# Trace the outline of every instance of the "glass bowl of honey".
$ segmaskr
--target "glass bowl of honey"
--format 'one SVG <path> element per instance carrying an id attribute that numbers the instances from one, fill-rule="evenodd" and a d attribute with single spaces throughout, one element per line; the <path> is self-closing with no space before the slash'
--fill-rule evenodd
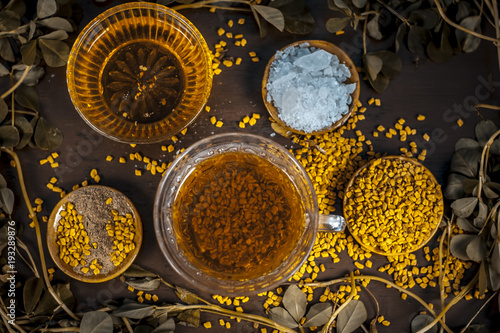
<path id="1" fill-rule="evenodd" d="M 151 143 L 163 141 L 186 127 L 195 120 L 205 105 L 211 91 L 213 74 L 211 68 L 211 58 L 209 49 L 202 35 L 190 21 L 175 11 L 162 5 L 144 2 L 122 4 L 105 11 L 89 23 L 82 31 L 75 42 L 70 53 L 67 69 L 67 83 L 70 96 L 74 106 L 86 123 L 102 135 L 120 142 L 133 143 Z"/>
<path id="2" fill-rule="evenodd" d="M 254 294 L 271 289 L 287 281 L 306 260 L 313 246 L 318 228 L 318 215 L 317 200 L 310 178 L 297 160 L 283 147 L 271 140 L 257 135 L 237 133 L 227 133 L 208 137 L 195 143 L 176 158 L 161 181 L 156 194 L 154 212 L 155 233 L 161 250 L 173 269 L 194 287 L 210 293 L 231 296 L 240 296 Z"/>

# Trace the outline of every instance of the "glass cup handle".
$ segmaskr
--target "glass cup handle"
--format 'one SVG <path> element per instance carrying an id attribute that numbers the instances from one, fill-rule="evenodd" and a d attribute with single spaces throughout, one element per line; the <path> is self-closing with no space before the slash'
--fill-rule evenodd
<path id="1" fill-rule="evenodd" d="M 331 215 L 319 214 L 319 226 L 318 231 L 321 232 L 343 232 L 346 226 L 346 222 L 343 216 L 337 215 Z"/>

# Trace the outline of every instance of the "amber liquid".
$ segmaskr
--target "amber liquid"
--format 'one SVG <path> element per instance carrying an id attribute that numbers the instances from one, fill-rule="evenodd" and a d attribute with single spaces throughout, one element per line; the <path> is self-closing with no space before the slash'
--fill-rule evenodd
<path id="1" fill-rule="evenodd" d="M 165 47 L 158 43 L 144 40 L 125 44 L 113 52 L 103 68 L 100 76 L 103 89 L 103 98 L 110 109 L 121 117 L 137 123 L 152 123 L 168 117 L 181 100 L 185 84 L 185 78 L 182 66 L 176 56 Z"/>
<path id="2" fill-rule="evenodd" d="M 226 153 L 212 158 L 200 163 L 184 182 L 174 202 L 173 213 L 174 228 L 182 251 L 192 263 L 208 274 L 224 279 L 239 280 L 253 279 L 269 272 L 281 264 L 288 256 L 296 245 L 305 225 L 304 205 L 296 188 L 285 173 L 266 160 L 254 155 L 239 153 Z"/>

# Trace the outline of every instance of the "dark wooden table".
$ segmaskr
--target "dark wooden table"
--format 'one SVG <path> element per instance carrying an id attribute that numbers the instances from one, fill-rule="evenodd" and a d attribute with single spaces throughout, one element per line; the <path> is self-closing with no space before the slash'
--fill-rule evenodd
<path id="1" fill-rule="evenodd" d="M 160 176 L 147 173 L 140 177 L 134 176 L 135 162 L 120 164 L 116 160 L 137 151 L 144 155 L 166 162 L 172 161 L 176 151 L 212 134 L 235 131 L 258 134 L 267 137 L 274 133 L 261 97 L 260 86 L 265 64 L 276 50 L 294 41 L 302 39 L 321 39 L 335 43 L 347 51 L 357 66 L 361 64 L 362 51 L 360 33 L 347 28 L 345 34 L 337 36 L 326 32 L 325 21 L 335 13 L 327 9 L 326 1 L 314 1 L 309 3 L 317 20 L 314 32 L 307 36 L 296 36 L 269 29 L 268 37 L 261 39 L 251 13 L 216 12 L 211 14 L 206 10 L 185 10 L 181 13 L 188 17 L 201 32 L 211 48 L 220 40 L 216 29 L 227 26 L 227 21 L 245 17 L 245 24 L 228 29 L 236 33 L 243 33 L 249 43 L 244 47 L 230 47 L 229 55 L 244 58 L 241 65 L 223 69 L 222 73 L 214 78 L 209 104 L 211 113 L 203 112 L 176 144 L 173 154 L 161 151 L 161 144 L 141 145 L 134 148 L 105 138 L 92 131 L 80 117 L 71 103 L 65 82 L 65 68 L 49 69 L 39 85 L 41 101 L 41 113 L 64 132 L 64 141 L 58 149 L 60 167 L 56 169 L 38 163 L 50 153 L 29 148 L 20 152 L 31 199 L 39 197 L 45 199 L 43 215 L 49 215 L 52 208 L 59 199 L 59 195 L 50 191 L 45 185 L 53 175 L 58 178 L 58 185 L 66 191 L 86 179 L 92 183 L 89 173 L 95 167 L 102 179 L 101 184 L 113 187 L 123 192 L 134 202 L 143 220 L 144 241 L 136 263 L 160 274 L 168 282 L 196 291 L 172 270 L 162 255 L 156 241 L 153 225 L 153 203 Z M 427 142 L 421 140 L 420 145 L 429 149 L 425 163 L 442 185 L 446 180 L 446 174 L 456 141 L 462 137 L 474 137 L 474 125 L 480 120 L 476 112 L 464 106 L 478 98 L 481 103 L 500 104 L 500 78 L 495 49 L 484 41 L 477 52 L 455 56 L 446 64 L 438 64 L 424 58 L 417 59 L 405 50 L 401 53 L 404 64 L 402 72 L 383 94 L 378 94 L 366 83 L 362 81 L 360 100 L 368 109 L 365 114 L 366 120 L 358 122 L 358 127 L 373 143 L 376 152 L 398 155 L 400 145 L 396 139 L 371 138 L 371 133 L 379 124 L 390 127 L 402 116 L 420 133 L 429 133 L 431 140 Z M 409 332 L 411 319 L 423 309 L 418 303 L 410 299 L 402 300 L 398 292 L 383 285 L 372 283 L 369 288 L 379 300 L 382 314 L 392 322 L 388 328 L 379 327 L 380 332 Z M 91 285 L 71 280 L 58 270 L 55 275 L 55 281 L 70 281 L 79 309 L 90 309 L 109 299 L 135 297 L 118 278 L 106 283 Z M 484 301 L 461 301 L 446 315 L 449 326 L 455 328 L 463 326 L 480 307 Z M 318 276 L 318 280 L 326 280 L 342 276 L 355 269 L 352 261 L 346 254 L 337 265 L 328 264 L 328 270 Z M 27 214 L 19 193 L 16 197 L 16 219 L 26 225 L 25 238 L 35 252 L 35 232 L 28 227 Z M 82 0 L 84 17 L 81 27 L 103 10 L 119 3 L 115 1 L 102 6 Z M 475 322 L 499 323 L 498 309 L 490 303 Z M 439 303 L 438 289 L 414 287 L 413 291 L 429 302 Z M 244 116 L 258 113 L 262 116 L 255 126 L 241 129 L 237 125 Z M 263 314 L 262 297 L 255 297 L 243 307 L 249 312 Z M 384 276 L 375 269 L 388 262 L 384 257 L 373 255 L 374 268 L 365 272 Z M 254 332 L 252 325 L 242 322 L 231 327 L 232 332 Z M 211 331 L 226 331 L 217 324 L 218 316 L 202 314 L 202 321 L 211 320 L 214 327 Z M 170 302 L 177 301 L 170 290 L 163 290 L 159 292 L 160 299 Z M 276 135 L 271 138 L 288 148 L 294 147 L 291 140 Z M 484 116 L 500 124 L 498 112 L 484 111 Z M 200 332 L 207 330 L 202 327 L 197 329 L 178 326 L 177 332 Z M 221 128 L 213 126 L 208 119 L 213 115 L 225 123 Z M 369 106 L 367 102 L 371 97 L 381 98 L 381 107 Z M 375 307 L 368 297 L 366 302 L 370 319 L 375 314 Z M 255 51 L 261 60 L 255 63 L 250 60 L 248 51 Z M 9 181 L 17 191 L 16 176 L 10 171 L 12 177 Z M 422 122 L 416 122 L 416 114 L 424 114 L 427 118 Z M 104 161 L 108 153 L 116 158 L 112 163 Z M 367 46 L 373 51 L 382 46 L 372 43 Z M 3 170 L 9 168 L 5 158 L 1 160 Z M 465 120 L 462 127 L 455 125 L 458 118 Z M 54 267 L 49 258 L 48 267 Z"/>

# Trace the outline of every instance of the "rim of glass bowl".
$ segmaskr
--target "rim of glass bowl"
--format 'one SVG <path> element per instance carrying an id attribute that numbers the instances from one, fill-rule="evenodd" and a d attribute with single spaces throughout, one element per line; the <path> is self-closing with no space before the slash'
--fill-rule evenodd
<path id="1" fill-rule="evenodd" d="M 176 11 L 166 6 L 159 4 L 143 2 L 131 2 L 115 6 L 105 11 L 97 16 L 83 28 L 72 46 L 68 60 L 66 72 L 66 80 L 69 93 L 72 103 L 81 117 L 93 130 L 106 137 L 119 142 L 126 143 L 137 143 L 144 144 L 157 143 L 163 141 L 180 132 L 194 122 L 203 110 L 209 97 L 213 82 L 212 60 L 208 46 L 203 36 L 191 21 Z M 91 122 L 85 114 L 82 101 L 78 101 L 76 89 L 73 83 L 75 80 L 75 75 L 74 70 L 77 56 L 88 35 L 92 33 L 94 27 L 103 21 L 118 13 L 136 9 L 147 9 L 161 12 L 171 17 L 178 22 L 191 33 L 197 44 L 201 47 L 203 56 L 207 65 L 206 84 L 204 91 L 203 103 L 189 119 L 184 118 L 184 122 L 181 127 L 169 131 L 157 136 L 139 139 L 113 135 L 107 132 L 102 128 L 97 126 Z"/>
<path id="2" fill-rule="evenodd" d="M 271 289 L 289 279 L 302 265 L 306 260 L 314 244 L 318 228 L 318 205 L 313 185 L 307 173 L 300 163 L 283 147 L 274 141 L 254 134 L 226 133 L 211 136 L 201 140 L 192 145 L 176 158 L 163 177 L 157 190 L 154 206 L 154 222 L 155 232 L 159 247 L 172 268 L 192 286 L 209 293 L 215 293 L 228 296 L 240 296 L 254 294 Z M 183 182 L 191 171 L 192 161 L 200 161 L 203 157 L 208 158 L 215 155 L 206 151 L 210 146 L 218 151 L 214 154 L 227 152 L 230 147 L 252 144 L 256 146 L 259 142 L 282 154 L 286 161 L 270 160 L 275 166 L 277 162 L 283 164 L 290 163 L 294 170 L 298 171 L 295 178 L 286 172 L 297 187 L 297 182 L 301 182 L 300 186 L 306 187 L 308 195 L 306 206 L 311 205 L 313 210 L 306 212 L 306 225 L 297 245 L 284 262 L 270 273 L 253 280 L 236 281 L 220 279 L 202 272 L 191 264 L 185 265 L 188 261 L 176 247 L 175 236 L 171 223 L 165 216 L 169 213 L 169 207 L 175 200 L 176 195 Z M 276 273 L 282 266 L 286 266 L 284 272 Z M 281 169 L 285 168 L 277 165 Z"/>

